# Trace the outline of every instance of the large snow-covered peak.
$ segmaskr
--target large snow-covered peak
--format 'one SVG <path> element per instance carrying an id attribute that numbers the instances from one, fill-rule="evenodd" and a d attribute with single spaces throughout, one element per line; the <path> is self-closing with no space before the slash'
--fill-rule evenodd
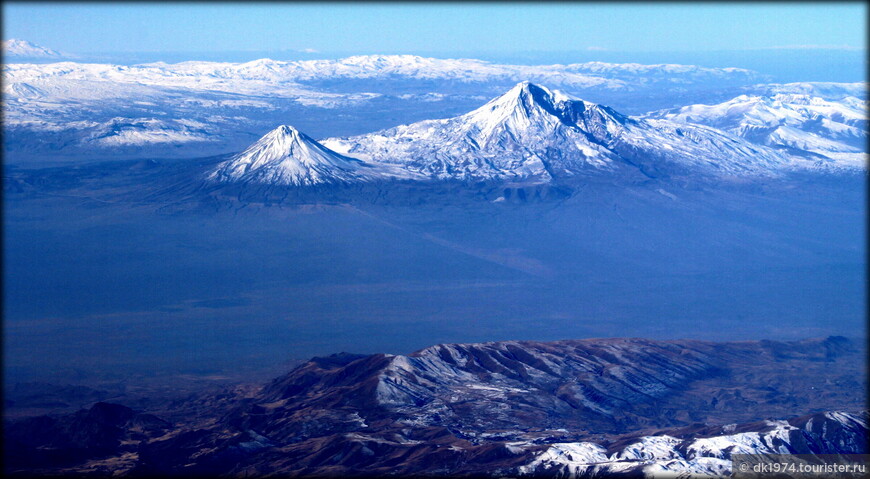
<path id="1" fill-rule="evenodd" d="M 517 84 L 501 96 L 495 98 L 483 106 L 479 110 L 491 109 L 494 107 L 506 107 L 513 108 L 520 107 L 528 109 L 531 108 L 546 108 L 553 109 L 555 101 L 554 92 L 545 87 L 526 81 Z"/>
<path id="2" fill-rule="evenodd" d="M 610 125 L 626 121 L 625 117 L 597 105 L 572 98 L 567 95 L 524 80 L 481 107 L 466 114 L 442 120 L 429 120 L 356 137 L 324 140 L 330 148 L 379 162 L 400 165 L 408 170 L 439 179 L 482 180 L 517 180 L 525 182 L 550 182 L 554 173 L 607 169 L 612 156 L 596 139 L 606 131 L 618 136 L 618 129 Z"/>
<path id="3" fill-rule="evenodd" d="M 570 103 L 576 103 L 593 106 L 594 104 L 577 99 L 558 90 L 551 90 L 543 86 L 527 81 L 522 81 L 500 96 L 493 99 L 474 111 L 470 112 L 465 116 L 490 116 L 507 113 L 520 112 L 528 115 L 536 111 L 541 111 L 557 117 L 562 117 L 562 110 Z"/>
<path id="4" fill-rule="evenodd" d="M 460 117 L 464 122 L 478 126 L 482 138 L 489 138 L 497 127 L 505 127 L 512 131 L 527 129 L 536 125 L 552 124 L 558 122 L 560 117 L 553 92 L 544 87 L 528 82 L 521 82 L 499 97 L 495 98 L 479 108 Z"/>
<path id="5" fill-rule="evenodd" d="M 519 83 L 504 94 L 462 117 L 467 121 L 478 125 L 484 139 L 501 127 L 515 133 L 519 130 L 537 129 L 544 132 L 552 131 L 558 126 L 575 128 L 588 133 L 597 133 L 601 131 L 613 131 L 616 125 L 623 125 L 629 121 L 627 117 L 607 107 L 578 99 L 557 90 L 551 90 L 543 86 L 525 81 Z"/>
<path id="6" fill-rule="evenodd" d="M 326 139 L 325 144 L 337 151 L 380 163 L 391 164 L 438 179 L 550 182 L 554 177 L 593 175 L 621 170 L 653 177 L 697 170 L 716 175 L 771 171 L 789 163 L 789 159 L 772 150 L 757 147 L 735 137 L 711 128 L 691 127 L 668 121 L 649 121 L 625 116 L 608 107 L 577 99 L 529 82 L 521 82 L 502 95 L 466 114 L 442 120 L 429 120 L 356 137 Z"/>
<path id="7" fill-rule="evenodd" d="M 275 185 L 312 185 L 324 183 L 344 183 L 364 180 L 373 176 L 373 168 L 359 160 L 341 155 L 327 148 L 291 126 L 282 125 L 268 133 L 244 151 L 222 164 L 207 177 L 211 180 L 222 182 L 263 183 Z"/>

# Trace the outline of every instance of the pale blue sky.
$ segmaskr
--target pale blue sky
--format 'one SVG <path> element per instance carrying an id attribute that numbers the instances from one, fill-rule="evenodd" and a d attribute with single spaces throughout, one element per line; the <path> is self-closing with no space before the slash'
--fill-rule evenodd
<path id="1" fill-rule="evenodd" d="M 218 3 L 87 3 L 3 2 L 3 39 L 18 38 L 68 53 L 119 52 L 281 50 L 356 51 L 368 53 L 420 53 L 430 51 L 471 52 L 485 50 L 496 52 L 572 50 L 649 51 L 691 51 L 736 50 L 800 46 L 828 46 L 864 49 L 867 11 L 864 2 L 834 3 L 617 3 L 488 3 L 470 4 L 448 3 L 326 3 Z"/>

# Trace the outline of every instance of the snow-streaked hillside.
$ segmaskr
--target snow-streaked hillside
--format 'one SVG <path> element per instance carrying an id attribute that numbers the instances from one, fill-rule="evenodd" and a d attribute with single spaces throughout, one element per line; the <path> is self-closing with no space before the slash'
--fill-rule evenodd
<path id="1" fill-rule="evenodd" d="M 407 477 L 724 477 L 732 471 L 732 454 L 750 454 L 771 462 L 777 454 L 801 454 L 791 460 L 817 461 L 825 456 L 866 453 L 868 425 L 857 371 L 864 356 L 851 339 L 833 337 L 798 342 L 748 341 L 721 343 L 686 340 L 659 341 L 633 338 L 438 344 L 407 355 L 341 353 L 312 358 L 262 386 L 242 385 L 174 401 L 156 412 L 173 419 L 172 423 L 150 414 L 135 415 L 130 407 L 100 402 L 87 411 L 7 422 L 10 442 L 16 446 L 12 472 L 35 470 L 55 472 L 87 471 L 96 462 L 87 456 L 71 468 L 69 459 L 46 464 L 45 448 L 73 457 L 83 441 L 126 433 L 137 440 L 107 442 L 98 452 L 108 472 L 124 459 L 120 475 L 160 477 L 199 474 L 231 476 L 247 470 L 265 476 L 345 477 L 365 474 Z M 814 390 L 813 384 L 842 384 L 849 379 L 844 402 Z M 63 432 L 85 430 L 75 437 Z"/>
<path id="2" fill-rule="evenodd" d="M 836 100 L 827 100 L 820 97 L 797 93 L 780 93 L 770 96 L 742 95 L 723 103 L 712 105 L 693 105 L 649 114 L 650 118 L 662 118 L 683 123 L 700 124 L 710 126 L 730 132 L 756 144 L 765 145 L 795 154 L 832 159 L 841 164 L 859 167 L 866 166 L 867 116 L 867 102 L 853 96 L 846 96 Z"/>

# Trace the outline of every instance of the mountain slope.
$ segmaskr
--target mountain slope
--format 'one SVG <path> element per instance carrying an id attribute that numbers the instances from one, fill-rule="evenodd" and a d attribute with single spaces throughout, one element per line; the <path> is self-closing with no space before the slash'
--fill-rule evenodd
<path id="1" fill-rule="evenodd" d="M 345 353 L 315 358 L 261 388 L 237 388 L 218 395 L 202 394 L 168 407 L 175 424 L 119 406 L 103 404 L 60 419 L 41 417 L 10 424 L 6 447 L 21 456 L 10 471 L 159 475 L 279 475 L 300 476 L 395 475 L 558 476 L 665 471 L 728 474 L 730 453 L 856 454 L 866 452 L 867 440 L 862 343 L 838 337 L 791 342 L 755 341 L 721 343 L 689 340 L 593 339 L 546 342 L 524 341 L 436 345 L 408 355 L 358 355 Z M 63 433 L 80 424 L 90 426 L 72 437 Z M 46 456 L 46 445 L 56 454 Z"/>
<path id="2" fill-rule="evenodd" d="M 855 345 L 842 337 L 791 343 L 757 342 L 719 344 L 701 341 L 657 341 L 641 339 L 603 339 L 547 342 L 513 341 L 490 343 L 437 345 L 406 356 L 378 355 L 366 356 L 344 355 L 315 359 L 265 388 L 259 401 L 271 404 L 273 417 L 267 424 L 254 417 L 250 425 L 269 437 L 287 439 L 287 434 L 298 435 L 298 429 L 286 429 L 279 417 L 295 417 L 298 403 L 332 416 L 343 408 L 371 411 L 386 410 L 407 424 L 447 427 L 472 441 L 483 431 L 497 430 L 514 437 L 537 435 L 526 432 L 533 424 L 538 433 L 578 437 L 585 434 L 620 433 L 646 426 L 664 427 L 679 424 L 683 407 L 697 418 L 719 416 L 710 400 L 725 391 L 706 388 L 705 384 L 740 384 L 748 399 L 757 397 L 754 390 L 768 387 L 753 362 L 796 362 L 810 368 L 806 361 L 834 361 L 836 357 L 853 355 Z M 745 420 L 765 409 L 764 400 L 744 402 L 724 395 L 720 397 L 734 420 Z M 777 373 L 784 378 L 792 374 L 784 365 Z M 739 376 L 747 372 L 756 378 L 745 382 Z"/>
<path id="3" fill-rule="evenodd" d="M 358 160 L 337 154 L 290 126 L 283 125 L 266 134 L 246 150 L 218 166 L 207 178 L 212 181 L 238 183 L 262 183 L 266 184 L 303 186 L 327 183 L 346 183 L 364 181 L 391 176 L 390 169 L 378 168 Z"/>
<path id="4" fill-rule="evenodd" d="M 374 162 L 391 164 L 438 179 L 485 180 L 520 180 L 547 183 L 555 178 L 622 170 L 639 171 L 648 176 L 691 174 L 768 174 L 793 165 L 793 159 L 709 127 L 687 125 L 661 120 L 645 120 L 626 116 L 606 107 L 575 99 L 528 82 L 522 82 L 503 95 L 467 114 L 443 120 L 430 120 L 354 137 L 326 139 L 323 144 L 341 153 Z"/>
<path id="5" fill-rule="evenodd" d="M 742 95 L 723 103 L 711 105 L 694 105 L 651 113 L 648 117 L 666 119 L 683 123 L 703 124 L 730 132 L 754 143 L 768 146 L 800 155 L 838 160 L 838 163 L 860 167 L 866 163 L 867 119 L 867 102 L 850 95 L 837 100 L 828 100 L 815 96 L 793 93 L 789 94 L 781 93 L 769 96 Z"/>
<path id="6" fill-rule="evenodd" d="M 55 59 L 60 58 L 63 56 L 58 52 L 24 40 L 14 39 L 3 41 L 2 47 L 4 56 L 13 58 L 18 57 L 26 58 Z"/>

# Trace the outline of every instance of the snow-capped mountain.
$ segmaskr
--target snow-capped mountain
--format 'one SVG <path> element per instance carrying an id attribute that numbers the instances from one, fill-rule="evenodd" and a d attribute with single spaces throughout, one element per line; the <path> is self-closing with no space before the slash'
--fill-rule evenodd
<path id="1" fill-rule="evenodd" d="M 367 135 L 343 139 L 326 139 L 324 144 L 338 151 L 374 162 L 394 164 L 436 179 L 478 180 L 482 179 L 550 181 L 554 174 L 578 170 L 581 164 L 597 169 L 607 168 L 613 155 L 600 145 L 589 141 L 584 131 L 565 123 L 556 109 L 568 99 L 564 95 L 554 93 L 524 81 L 503 95 L 467 114 L 446 120 L 432 120 L 406 125 Z M 615 132 L 626 120 L 620 115 L 591 104 L 589 109 L 579 113 L 590 120 L 590 127 L 604 134 L 609 130 Z M 576 158 L 575 165 L 556 160 L 554 156 Z"/>
<path id="2" fill-rule="evenodd" d="M 2 46 L 4 57 L 41 58 L 60 58 L 63 56 L 59 52 L 24 40 L 14 39 L 4 40 Z"/>
<path id="3" fill-rule="evenodd" d="M 337 154 L 289 125 L 283 125 L 268 133 L 240 154 L 221 164 L 206 178 L 213 181 L 235 183 L 257 183 L 300 186 L 327 183 L 349 183 L 396 176 L 391 169 L 368 164 L 356 159 Z"/>
<path id="4" fill-rule="evenodd" d="M 838 100 L 826 100 L 820 97 L 796 93 L 780 93 L 770 96 L 742 95 L 723 103 L 712 105 L 693 105 L 652 113 L 648 117 L 666 119 L 683 123 L 702 124 L 727 131 L 754 143 L 768 146 L 794 154 L 827 158 L 859 167 L 866 164 L 867 156 L 865 150 L 867 138 L 867 102 L 853 96 L 846 96 Z"/>
<path id="5" fill-rule="evenodd" d="M 700 173 L 727 174 L 766 174 L 794 165 L 795 159 L 709 127 L 688 125 L 662 120 L 647 120 L 625 116 L 607 107 L 571 98 L 567 95 L 524 81 L 504 94 L 470 113 L 449 119 L 424 121 L 355 137 L 325 139 L 323 145 L 343 154 L 375 163 L 391 164 L 437 179 L 486 180 L 519 180 L 541 182 L 582 174 L 608 172 L 628 168 L 650 176 L 677 174 L 690 170 Z"/>

